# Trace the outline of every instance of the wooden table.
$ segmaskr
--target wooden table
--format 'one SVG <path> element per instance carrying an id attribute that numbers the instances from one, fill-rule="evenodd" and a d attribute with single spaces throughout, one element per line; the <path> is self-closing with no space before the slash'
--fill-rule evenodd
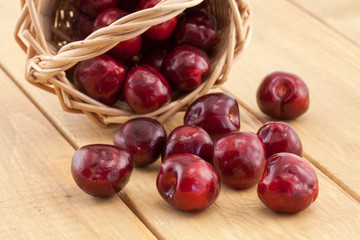
<path id="1" fill-rule="evenodd" d="M 258 0 L 251 1 L 253 12 L 253 36 L 245 55 L 234 65 L 229 80 L 219 91 L 227 91 L 238 98 L 241 109 L 241 130 L 255 132 L 265 122 L 271 120 L 262 114 L 256 105 L 255 94 L 258 84 L 265 75 L 277 69 L 292 72 L 303 77 L 310 90 L 311 103 L 309 111 L 300 118 L 289 122 L 296 130 L 302 139 L 305 157 L 315 168 L 319 178 L 320 190 L 318 199 L 310 208 L 296 215 L 277 214 L 265 208 L 257 197 L 255 188 L 238 191 L 223 187 L 217 202 L 208 209 L 200 213 L 185 213 L 177 211 L 165 203 L 156 191 L 155 180 L 160 163 L 156 163 L 149 167 L 135 170 L 127 187 L 117 196 L 104 200 L 85 195 L 75 184 L 70 174 L 70 162 L 75 149 L 89 143 L 112 143 L 112 135 L 116 129 L 103 130 L 97 127 L 83 115 L 71 114 L 62 111 L 56 97 L 30 85 L 24 78 L 25 56 L 13 39 L 13 31 L 20 12 L 18 1 L 0 0 L 2 20 L 0 24 L 1 39 L 0 62 L 1 93 L 0 98 L 0 239 L 172 239 L 359 239 L 360 233 L 360 72 L 360 0 L 276 0 L 272 1 Z M 181 124 L 181 113 L 166 123 L 167 132 Z"/>

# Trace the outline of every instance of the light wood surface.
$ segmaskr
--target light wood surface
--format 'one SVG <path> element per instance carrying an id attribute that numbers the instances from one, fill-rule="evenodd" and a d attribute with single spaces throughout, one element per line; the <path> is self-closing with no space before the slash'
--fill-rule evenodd
<path id="1" fill-rule="evenodd" d="M 244 56 L 233 67 L 230 78 L 222 90 L 229 91 L 238 98 L 241 106 L 241 130 L 254 132 L 266 121 L 270 120 L 259 112 L 254 97 L 258 84 L 265 75 L 275 70 L 284 70 L 296 73 L 303 77 L 310 89 L 311 101 L 310 111 L 300 118 L 289 122 L 298 132 L 303 142 L 306 158 L 313 163 L 319 178 L 320 189 L 319 198 L 310 208 L 296 215 L 286 215 L 276 214 L 265 208 L 257 198 L 255 187 L 238 192 L 223 186 L 217 202 L 204 212 L 192 214 L 179 212 L 165 203 L 155 189 L 155 181 L 160 161 L 144 169 L 135 169 L 129 183 L 119 196 L 103 201 L 91 197 L 80 191 L 72 181 L 69 169 L 69 162 L 76 148 L 89 143 L 112 143 L 112 136 L 115 129 L 100 129 L 83 115 L 66 113 L 62 111 L 56 97 L 33 86 L 24 80 L 25 56 L 15 43 L 12 33 L 19 11 L 19 6 L 0 0 L 3 4 L 1 11 L 3 18 L 12 19 L 8 23 L 0 22 L 1 40 L 3 48 L 0 52 L 0 81 L 3 88 L 0 97 L 0 114 L 5 117 L 0 118 L 0 149 L 3 153 L 0 159 L 0 179 L 5 185 L 0 191 L 0 229 L 0 239 L 132 239 L 153 238 L 153 234 L 160 239 L 356 239 L 360 234 L 360 185 L 356 173 L 360 171 L 360 142 L 357 138 L 360 134 L 360 129 L 357 124 L 360 120 L 359 97 L 360 49 L 331 27 L 324 24 L 291 1 L 281 0 L 272 1 L 270 7 L 266 0 L 251 1 L 254 12 L 253 22 L 254 32 L 249 48 Z M 165 126 L 168 132 L 182 123 L 182 114 L 178 113 Z"/>

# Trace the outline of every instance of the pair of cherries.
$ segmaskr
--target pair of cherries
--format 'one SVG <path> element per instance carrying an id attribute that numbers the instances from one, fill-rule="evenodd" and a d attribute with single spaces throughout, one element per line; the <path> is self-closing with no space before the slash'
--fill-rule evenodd
<path id="1" fill-rule="evenodd" d="M 218 197 L 221 183 L 233 188 L 248 188 L 258 183 L 258 194 L 261 201 L 270 208 L 282 212 L 298 212 L 309 206 L 317 197 L 318 187 L 316 174 L 307 162 L 301 158 L 302 148 L 301 143 L 296 133 L 288 124 L 281 122 L 270 122 L 261 127 L 257 134 L 249 132 L 240 132 L 230 133 L 239 130 L 240 122 L 237 101 L 229 95 L 221 93 L 215 93 L 206 95 L 198 99 L 188 107 L 184 119 L 184 125 L 176 128 L 166 138 L 166 132 L 160 123 L 153 119 L 147 118 L 140 118 L 131 120 L 126 123 L 115 133 L 114 140 L 115 146 L 107 146 L 107 148 L 130 153 L 132 165 L 139 167 L 147 165 L 155 161 L 161 153 L 163 162 L 159 171 L 156 184 L 160 195 L 168 202 L 179 209 L 186 211 L 197 211 L 209 207 Z M 73 158 L 73 175 L 81 175 L 88 164 L 77 164 L 84 161 L 81 156 Z M 97 195 L 97 193 L 88 191 L 87 185 L 92 186 L 93 179 L 86 177 L 87 184 L 77 184 L 84 190 L 91 194 Z M 92 152 L 94 145 L 81 148 Z M 110 183 L 106 177 L 103 182 Z M 117 191 L 113 190 L 110 195 Z M 99 156 L 103 155 L 98 151 Z"/>
<path id="2" fill-rule="evenodd" d="M 207 3 L 206 0 L 201 6 L 187 10 L 179 17 L 175 17 L 165 22 L 151 27 L 143 34 L 128 40 L 122 41 L 105 54 L 79 63 L 75 67 L 73 77 L 75 83 L 79 90 L 91 97 L 107 105 L 112 105 L 123 96 L 130 107 L 137 113 L 143 114 L 155 111 L 170 102 L 173 91 L 185 93 L 198 87 L 204 79 L 210 72 L 210 61 L 207 52 L 212 50 L 218 40 L 217 24 L 216 19 L 210 14 L 203 10 Z M 94 1 L 73 0 L 73 6 L 77 9 L 73 20 L 73 25 L 80 38 L 109 25 L 130 13 L 154 7 L 161 1 L 159 0 L 119 1 L 112 0 Z"/>

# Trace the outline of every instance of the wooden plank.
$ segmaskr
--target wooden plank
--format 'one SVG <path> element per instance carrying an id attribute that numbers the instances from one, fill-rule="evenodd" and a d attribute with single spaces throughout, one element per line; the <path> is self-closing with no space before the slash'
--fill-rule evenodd
<path id="1" fill-rule="evenodd" d="M 263 7 L 268 3 L 262 0 L 252 2 L 254 13 L 253 23 L 254 33 L 248 49 L 246 53 L 233 68 L 229 80 L 224 86 L 241 99 L 243 105 L 264 122 L 272 120 L 261 113 L 256 102 L 256 91 L 263 77 L 273 71 L 281 70 L 295 73 L 302 77 L 309 87 L 310 95 L 310 107 L 307 113 L 298 119 L 289 122 L 298 132 L 302 140 L 305 154 L 315 165 L 358 200 L 360 201 L 360 183 L 358 175 L 360 168 L 360 142 L 359 138 L 360 132 L 360 96 L 360 82 L 359 78 L 360 70 L 360 49 L 295 6 L 289 2 L 281 0 L 273 1 L 270 8 Z"/>
<path id="2" fill-rule="evenodd" d="M 336 0 L 319 0 L 315 1 L 307 0 L 289 0 L 291 1 L 319 19 L 321 21 L 330 26 L 359 45 L 360 45 L 360 0 L 344 0 L 340 1 Z"/>
<path id="3" fill-rule="evenodd" d="M 0 189 L 0 239 L 149 239 L 156 239 L 153 235 L 119 198 L 101 199 L 90 196 L 80 191 L 72 179 L 70 168 L 71 159 L 74 149 L 58 132 L 0 69 L 0 81 L 2 88 L 2 93 L 0 97 L 0 153 L 0 181 L 2 185 Z"/>
<path id="4" fill-rule="evenodd" d="M 357 227 L 360 223 L 360 204 L 352 198 L 322 173 L 317 171 L 320 183 L 320 192 L 319 199 L 307 210 L 294 216 L 275 214 L 264 207 L 257 198 L 255 188 L 251 188 L 244 191 L 236 191 L 223 187 L 219 198 L 215 205 L 201 213 L 189 214 L 176 211 L 165 203 L 158 194 L 155 187 L 155 181 L 160 162 L 143 169 L 136 169 L 129 184 L 120 196 L 159 238 L 170 239 L 217 239 L 221 238 L 232 239 L 287 239 L 291 238 L 300 239 L 316 238 L 331 239 L 352 239 L 360 233 Z M 0 60 L 16 81 L 46 114 L 57 128 L 77 147 L 93 142 L 111 143 L 113 130 L 100 129 L 82 115 L 68 114 L 61 111 L 56 98 L 35 88 L 23 80 L 23 73 L 18 69 L 22 69 L 24 57 L 8 38 L 9 45 L 6 51 L 0 53 Z M 242 116 L 241 121 L 243 130 L 256 131 L 261 123 L 241 107 Z M 181 123 L 181 116 L 177 116 L 166 124 L 167 132 Z M 2 60 L 4 56 L 14 61 L 12 63 Z M 234 68 L 243 68 L 242 64 L 237 64 Z M 236 77 L 232 76 L 231 81 L 237 81 Z M 238 88 L 242 85 L 238 84 L 234 87 Z M 241 99 L 243 94 L 237 94 Z M 14 15 L 15 10 L 8 16 Z M 268 5 L 263 3 L 264 8 Z"/>

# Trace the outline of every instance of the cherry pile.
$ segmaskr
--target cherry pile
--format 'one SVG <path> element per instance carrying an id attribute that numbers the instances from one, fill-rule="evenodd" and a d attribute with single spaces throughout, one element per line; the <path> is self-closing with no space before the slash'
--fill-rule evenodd
<path id="1" fill-rule="evenodd" d="M 173 95 L 185 94 L 198 87 L 210 72 L 210 61 L 209 56 L 213 50 L 218 40 L 218 32 L 217 21 L 214 16 L 205 10 L 208 0 L 198 6 L 185 10 L 182 14 L 167 21 L 151 27 L 141 35 L 121 42 L 104 54 L 78 63 L 66 73 L 72 79 L 77 88 L 82 92 L 106 105 L 114 105 L 119 99 L 124 99 L 135 113 L 143 114 L 155 111 L 171 101 Z M 72 20 L 72 26 L 74 35 L 73 41 L 84 39 L 93 32 L 108 26 L 117 20 L 129 14 L 156 6 L 161 0 L 73 0 L 74 16 Z"/>

